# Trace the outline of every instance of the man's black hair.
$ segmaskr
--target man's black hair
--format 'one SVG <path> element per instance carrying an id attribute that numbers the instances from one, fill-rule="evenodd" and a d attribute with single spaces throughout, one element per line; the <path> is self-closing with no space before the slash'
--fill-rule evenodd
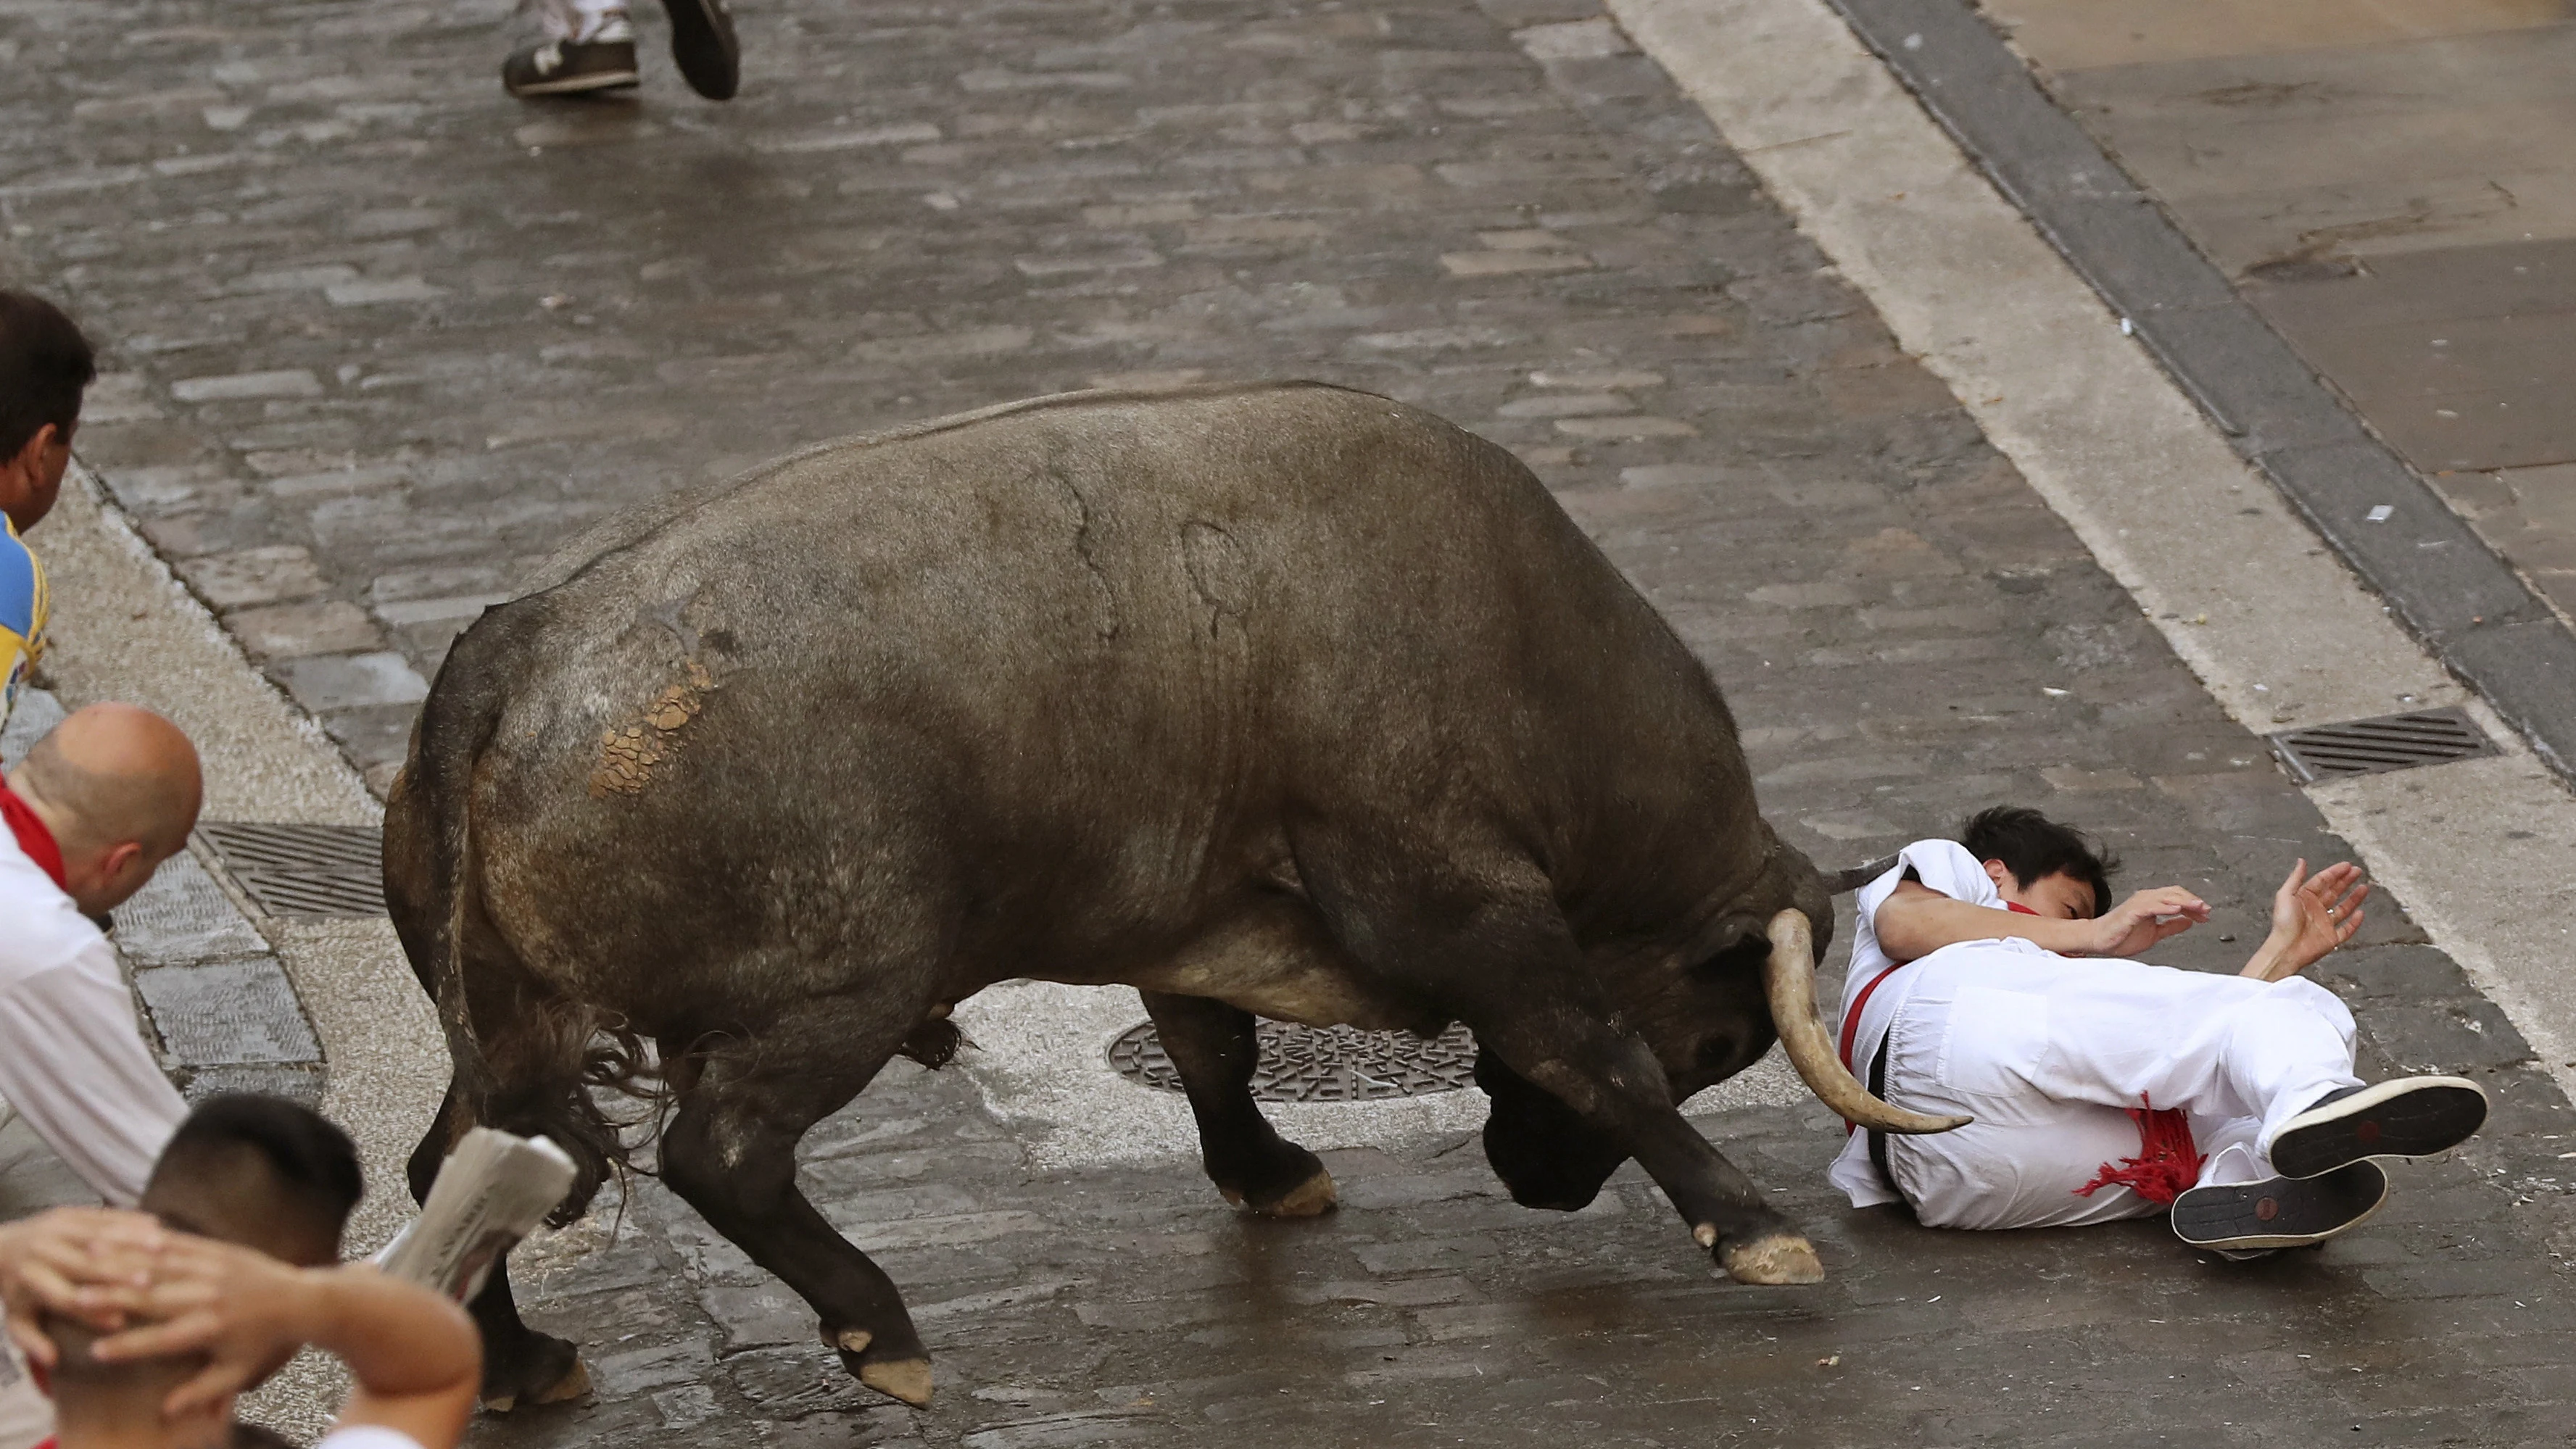
<path id="1" fill-rule="evenodd" d="M 83 391 L 97 375 L 93 347 L 70 318 L 52 303 L 27 292 L 0 289 L 0 460 L 13 458 L 43 426 L 50 423 L 67 436 L 78 419 Z"/>
<path id="2" fill-rule="evenodd" d="M 286 1098 L 250 1093 L 225 1093 L 208 1097 L 182 1122 L 163 1151 L 156 1179 L 164 1166 L 181 1164 L 208 1154 L 248 1149 L 262 1158 L 299 1208 L 330 1221 L 334 1232 L 363 1194 L 363 1177 L 357 1149 L 346 1133 L 311 1109 Z"/>
<path id="3" fill-rule="evenodd" d="M 2032 808 L 2006 805 L 1986 808 L 1962 824 L 1959 840 L 1979 861 L 2000 860 L 2023 889 L 2046 877 L 2061 872 L 2091 887 L 2094 917 L 2102 916 L 2111 903 L 2108 877 L 2119 868 L 2119 860 L 2092 838 L 2051 820 Z"/>

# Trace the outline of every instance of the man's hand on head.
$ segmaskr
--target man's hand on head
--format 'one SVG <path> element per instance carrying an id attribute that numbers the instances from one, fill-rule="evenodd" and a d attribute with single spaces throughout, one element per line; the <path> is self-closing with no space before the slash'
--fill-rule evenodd
<path id="1" fill-rule="evenodd" d="M 116 1209 L 66 1207 L 0 1227 L 0 1297 L 6 1301 L 9 1334 L 31 1361 L 50 1369 L 56 1358 L 55 1347 L 41 1325 L 48 1315 L 72 1319 L 104 1333 L 125 1327 L 123 1300 L 150 1280 L 151 1267 L 168 1242 L 167 1232 L 151 1215 Z"/>
<path id="2" fill-rule="evenodd" d="M 2210 918 L 2207 903 L 2182 887 L 2162 887 L 2136 892 L 2093 922 L 2094 934 L 2089 954 L 2108 956 L 2132 957 Z"/>

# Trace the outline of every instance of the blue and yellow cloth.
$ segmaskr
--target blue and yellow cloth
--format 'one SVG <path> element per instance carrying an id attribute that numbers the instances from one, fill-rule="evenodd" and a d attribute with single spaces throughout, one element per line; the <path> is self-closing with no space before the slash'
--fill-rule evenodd
<path id="1" fill-rule="evenodd" d="M 28 682 L 28 674 L 43 652 L 50 603 L 48 588 L 40 561 L 19 537 L 14 526 L 0 516 L 0 725 L 5 723 Z"/>

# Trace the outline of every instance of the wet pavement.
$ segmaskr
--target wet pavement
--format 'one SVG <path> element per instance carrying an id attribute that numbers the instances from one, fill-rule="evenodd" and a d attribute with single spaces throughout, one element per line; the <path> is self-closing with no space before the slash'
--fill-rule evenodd
<path id="1" fill-rule="evenodd" d="M 2230 970 L 2261 934 L 2263 903 L 2291 858 L 2345 853 L 2251 735 L 2221 712 L 2125 595 L 1768 200 L 1672 84 L 1585 0 L 1419 0 L 1377 6 L 748 4 L 745 95 L 721 109 L 691 101 L 656 57 L 642 102 L 521 108 L 497 89 L 503 34 L 484 6 L 4 3 L 0 42 L 31 82 L 0 100 L 0 271 L 69 296 L 114 357 L 80 441 L 122 506 L 263 667 L 382 782 L 445 643 L 529 559 L 601 514 L 830 435 L 1102 380 L 1309 375 L 1425 404 L 1517 450 L 1714 668 L 1733 702 L 1773 821 L 1829 867 L 1856 862 L 2009 798 L 2102 832 L 2129 860 L 2125 882 L 2190 884 L 2219 912 L 2161 959 Z M 2405 1168 L 2380 1220 L 2323 1251 L 2230 1268 L 2185 1251 L 2158 1227 L 1954 1236 L 1838 1206 L 1820 1177 L 1841 1136 L 1818 1107 L 1743 1107 L 1700 1120 L 1819 1242 L 1831 1280 L 1801 1291 L 1724 1284 L 1633 1170 L 1584 1215 L 1513 1208 L 1459 1132 L 1330 1153 L 1345 1207 L 1313 1224 L 1240 1220 L 1184 1161 L 1102 1164 L 995 1113 L 973 1058 L 938 1076 L 900 1065 L 807 1143 L 808 1191 L 906 1287 L 942 1379 L 926 1414 L 870 1402 L 823 1354 L 806 1311 L 649 1181 L 530 1257 L 530 1320 L 588 1344 L 597 1398 L 480 1423 L 475 1442 L 1064 1445 L 1253 1436 L 1284 1443 L 2561 1443 L 2576 1413 L 2568 1255 L 2576 1252 L 2576 1121 L 2512 1028 L 2389 901 L 2367 935 L 2324 973 L 2362 1019 L 2370 1067 L 2470 1071 L 2498 1094 L 2496 1124 L 2454 1160 Z"/>

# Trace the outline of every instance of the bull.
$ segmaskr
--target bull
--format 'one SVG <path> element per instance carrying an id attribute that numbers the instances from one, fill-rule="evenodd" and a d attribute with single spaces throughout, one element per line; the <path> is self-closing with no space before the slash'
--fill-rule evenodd
<path id="1" fill-rule="evenodd" d="M 410 1167 L 417 1196 L 458 1134 L 476 1123 L 554 1137 L 582 1168 L 557 1220 L 577 1216 L 621 1154 L 621 1135 L 588 1088 L 610 1082 L 667 1093 L 658 1170 L 709 1224 L 806 1299 L 849 1372 L 902 1402 L 929 1400 L 931 1364 L 894 1283 L 797 1190 L 796 1145 L 899 1053 L 936 1066 L 957 1048 L 953 1004 L 1005 978 L 1136 987 L 1183 1082 L 1215 1187 L 1252 1214 L 1311 1216 L 1336 1201 L 1323 1164 L 1269 1126 L 1251 1098 L 1256 1018 L 1434 1034 L 1461 1021 L 1476 1035 L 1487 1159 L 1520 1204 L 1572 1211 L 1634 1156 L 1728 1275 L 1766 1285 L 1820 1280 L 1814 1249 L 1677 1110 L 1688 1096 L 1753 1064 L 1778 1039 L 1815 1095 L 1850 1121 L 1899 1133 L 1957 1126 L 1880 1103 L 1839 1064 L 1813 1009 L 1814 954 L 1833 928 L 1827 881 L 1761 818 L 1731 714 L 1706 669 L 1509 452 L 1423 412 L 1361 391 L 1291 384 L 1044 398 L 816 447 L 603 525 L 541 566 L 525 595 L 488 611 L 455 642 L 425 705 L 385 812 L 387 900 L 411 964 L 436 1004 L 454 1066 L 448 1096 Z M 519 1321 L 505 1268 L 476 1299 L 492 1403 L 565 1397 L 585 1381 L 576 1349 Z"/>

